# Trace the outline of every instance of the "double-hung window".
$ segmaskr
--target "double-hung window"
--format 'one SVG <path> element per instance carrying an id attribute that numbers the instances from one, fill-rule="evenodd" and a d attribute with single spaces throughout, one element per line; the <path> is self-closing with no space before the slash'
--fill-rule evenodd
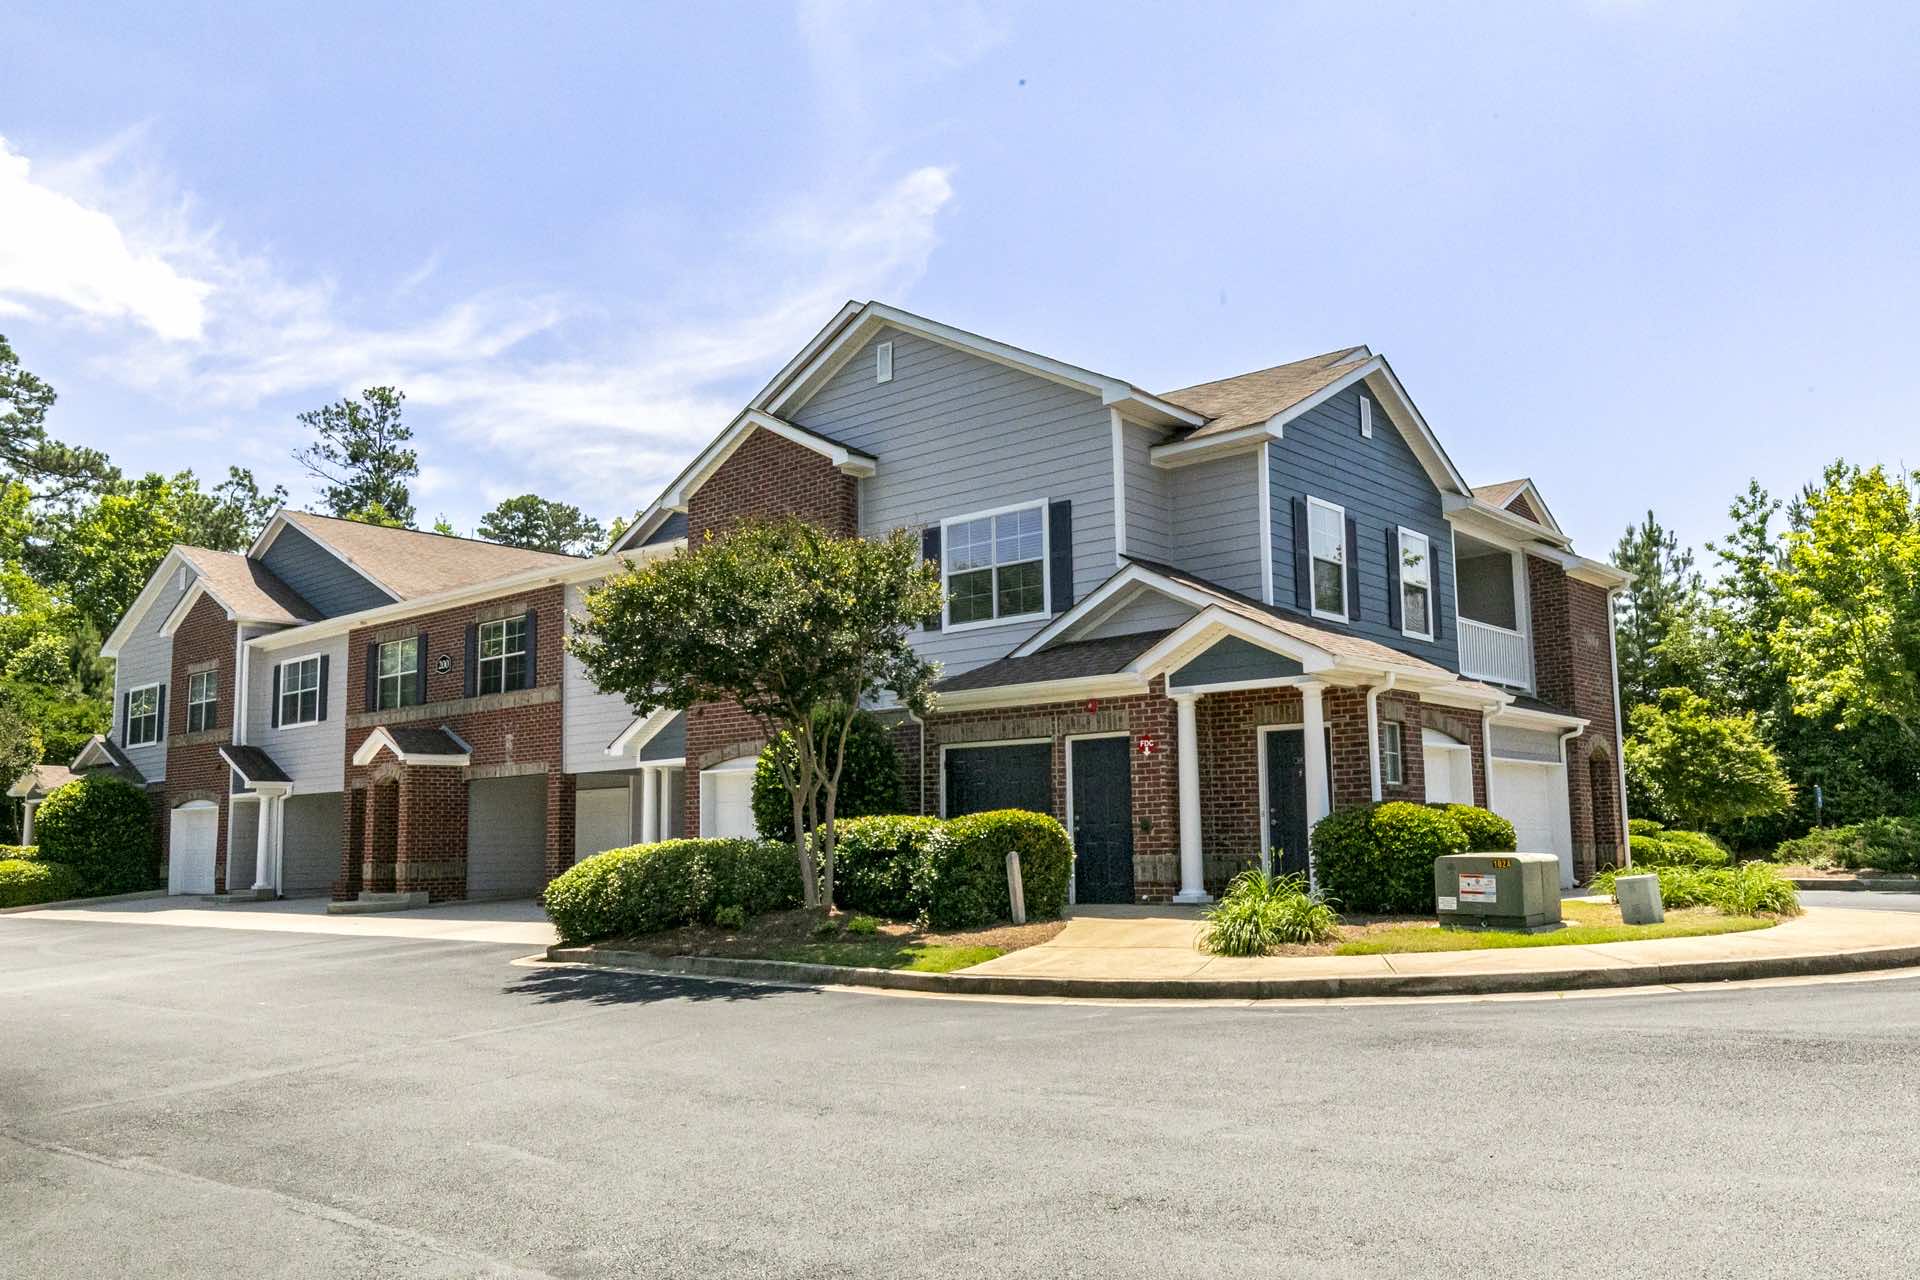
<path id="1" fill-rule="evenodd" d="M 376 708 L 383 710 L 407 705 L 420 660 L 419 641 L 416 636 L 383 643 L 378 646 Z"/>
<path id="2" fill-rule="evenodd" d="M 210 670 L 191 674 L 188 681 L 187 718 L 187 732 L 198 732 L 215 728 L 217 705 L 217 672 Z"/>
<path id="3" fill-rule="evenodd" d="M 1385 784 L 1398 785 L 1404 781 L 1404 749 L 1403 728 L 1399 722 L 1387 721 L 1382 724 L 1383 737 L 1382 746 L 1382 776 Z"/>
<path id="4" fill-rule="evenodd" d="M 1307 500 L 1311 566 L 1312 611 L 1314 615 L 1344 621 L 1348 618 L 1345 513 L 1342 507 L 1309 496 Z"/>
<path id="5" fill-rule="evenodd" d="M 1405 636 L 1431 640 L 1433 635 L 1432 611 L 1433 607 L 1431 542 L 1427 535 L 1403 528 L 1398 530 L 1399 546 L 1399 575 L 1401 598 L 1402 629 Z"/>
<path id="6" fill-rule="evenodd" d="M 479 664 L 476 690 L 482 695 L 526 688 L 531 684 L 527 667 L 527 618 L 523 615 L 481 624 L 478 628 L 477 646 Z"/>
<path id="7" fill-rule="evenodd" d="M 279 727 L 286 727 L 318 722 L 320 718 L 320 655 L 312 655 L 282 663 L 280 677 Z"/>
<path id="8" fill-rule="evenodd" d="M 962 626 L 1042 616 L 1046 611 L 1046 544 L 1044 503 L 948 521 L 943 524 L 943 537 L 949 626 Z"/>
<path id="9" fill-rule="evenodd" d="M 126 746 L 133 747 L 151 745 L 159 741 L 160 723 L 160 684 L 151 684 L 128 691 L 126 702 L 124 740 Z"/>

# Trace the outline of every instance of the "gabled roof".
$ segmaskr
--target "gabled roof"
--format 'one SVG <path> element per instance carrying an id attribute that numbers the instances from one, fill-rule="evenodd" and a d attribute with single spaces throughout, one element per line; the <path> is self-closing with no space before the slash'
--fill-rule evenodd
<path id="1" fill-rule="evenodd" d="M 392 528 L 283 508 L 263 532 L 248 555 L 262 558 L 283 529 L 290 524 L 395 600 L 409 600 L 480 583 L 536 567 L 577 563 L 579 558 L 418 530 Z"/>
<path id="2" fill-rule="evenodd" d="M 373 763 L 382 751 L 388 751 L 402 763 L 412 765 L 465 766 L 471 763 L 471 745 L 446 726 L 397 725 L 376 727 L 353 754 L 352 761 L 357 768 Z"/>
<path id="3" fill-rule="evenodd" d="M 1063 642 L 1025 656 L 1008 656 L 938 682 L 936 691 L 942 693 L 1115 674 L 1125 670 L 1131 663 L 1169 633 L 1167 628 L 1083 641 Z"/>
<path id="4" fill-rule="evenodd" d="M 1345 348 L 1273 367 L 1163 393 L 1163 398 L 1205 415 L 1209 421 L 1185 434 L 1184 439 L 1204 438 L 1265 422 L 1341 379 L 1372 357 L 1366 346 Z"/>
<path id="5" fill-rule="evenodd" d="M 68 767 L 55 764 L 37 764 L 32 766 L 11 785 L 5 794 L 11 799 L 39 799 L 71 781 L 77 776 Z"/>
<path id="6" fill-rule="evenodd" d="M 120 746 L 105 735 L 95 734 L 86 742 L 69 766 L 76 774 L 93 769 L 108 768 L 117 769 L 131 780 L 144 782 L 144 778 Z"/>
<path id="7" fill-rule="evenodd" d="M 1531 479 L 1522 478 L 1473 487 L 1472 494 L 1474 499 L 1533 522 L 1557 534 L 1563 532 L 1547 506 L 1537 487 Z"/>
<path id="8" fill-rule="evenodd" d="M 739 448 L 755 430 L 765 430 L 819 454 L 838 469 L 853 476 L 866 477 L 876 473 L 877 460 L 870 454 L 756 408 L 743 411 L 683 469 L 658 500 L 614 549 L 626 550 L 643 526 L 658 527 L 658 522 L 649 518 L 660 512 L 684 511 L 689 495 Z"/>
<path id="9" fill-rule="evenodd" d="M 289 784 L 292 780 L 265 751 L 258 747 L 245 745 L 223 745 L 218 748 L 219 753 L 233 771 L 239 775 L 249 786 Z"/>
<path id="10" fill-rule="evenodd" d="M 319 620 L 323 615 L 262 565 L 243 555 L 189 546 L 176 548 L 197 577 L 163 624 L 162 633 L 171 635 L 202 595 L 211 595 L 233 621 L 288 626 Z"/>

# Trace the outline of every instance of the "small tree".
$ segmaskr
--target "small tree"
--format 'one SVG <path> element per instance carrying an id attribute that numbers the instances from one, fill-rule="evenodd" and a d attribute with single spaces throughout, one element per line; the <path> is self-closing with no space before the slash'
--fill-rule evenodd
<path id="1" fill-rule="evenodd" d="M 315 443 L 294 452 L 293 457 L 309 474 L 324 482 L 322 494 L 329 511 L 336 516 L 411 528 L 415 516 L 407 482 L 418 474 L 417 453 L 408 446 L 413 434 L 401 419 L 404 393 L 390 386 L 367 388 L 359 400 L 347 398 L 297 416 L 299 422 L 315 434 Z"/>
<path id="2" fill-rule="evenodd" d="M 886 691 L 917 715 L 928 710 L 935 669 L 908 645 L 908 632 L 942 605 L 938 571 L 921 560 L 919 542 L 901 530 L 883 539 L 843 538 L 791 518 L 746 522 L 723 539 L 709 534 L 695 546 L 614 577 L 585 596 L 586 616 L 575 620 L 572 648 L 600 690 L 623 694 L 638 715 L 662 706 L 685 709 L 701 703 L 735 703 L 760 724 L 769 742 L 789 734 L 795 750 L 779 757 L 782 782 L 787 786 L 807 906 L 818 906 L 821 881 L 831 904 L 834 878 L 834 824 L 850 729 L 861 703 Z M 820 865 L 816 869 L 809 817 L 817 804 Z M 838 709 L 817 726 L 814 714 L 824 706 Z"/>
<path id="3" fill-rule="evenodd" d="M 1657 702 L 1639 705 L 1629 714 L 1630 735 L 1623 748 L 1630 779 L 1664 817 L 1688 829 L 1718 828 L 1740 819 L 1778 814 L 1792 804 L 1793 790 L 1771 748 L 1762 740 L 1753 713 L 1717 715 L 1707 700 L 1687 689 L 1663 689 Z"/>
<path id="4" fill-rule="evenodd" d="M 851 720 L 846 746 L 846 762 L 836 804 L 836 816 L 847 818 L 904 813 L 905 793 L 900 754 L 886 725 L 872 713 L 860 712 Z M 791 762 L 784 763 L 777 757 L 794 753 L 791 735 L 784 733 L 764 747 L 756 768 L 752 797 L 756 827 L 764 838 L 792 841 L 795 831 L 783 769 L 791 769 Z M 842 709 L 824 706 L 815 712 L 815 732 L 823 738 Z"/>
<path id="5" fill-rule="evenodd" d="M 580 507 L 528 493 L 504 500 L 482 517 L 477 529 L 479 538 L 505 545 L 558 554 L 590 555 L 605 544 L 606 532 L 600 521 L 583 513 Z"/>

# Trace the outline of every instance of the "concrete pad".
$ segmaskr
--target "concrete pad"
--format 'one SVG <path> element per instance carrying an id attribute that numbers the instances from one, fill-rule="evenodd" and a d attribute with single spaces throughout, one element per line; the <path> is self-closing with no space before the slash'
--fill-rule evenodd
<path id="1" fill-rule="evenodd" d="M 164 897 L 99 906 L 68 907 L 17 913 L 29 919 L 305 933 L 313 934 L 497 943 L 543 947 L 557 943 L 557 935 L 536 902 L 527 901 L 457 904 L 370 916 L 329 916 L 324 897 L 208 906 L 191 897 Z"/>

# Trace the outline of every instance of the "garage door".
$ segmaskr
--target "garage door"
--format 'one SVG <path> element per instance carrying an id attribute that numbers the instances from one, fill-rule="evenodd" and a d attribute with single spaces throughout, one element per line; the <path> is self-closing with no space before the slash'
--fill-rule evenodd
<path id="1" fill-rule="evenodd" d="M 758 833 L 751 807 L 756 758 L 749 757 L 705 770 L 701 776 L 701 805 L 700 825 L 702 835 L 719 838 L 756 838 Z"/>
<path id="2" fill-rule="evenodd" d="M 544 774 L 518 777 L 471 780 L 468 790 L 468 899 L 526 897 L 536 894 L 545 884 L 544 863 L 546 782 Z"/>
<path id="3" fill-rule="evenodd" d="M 171 894 L 210 894 L 214 892 L 215 856 L 218 814 L 217 805 L 199 802 L 173 809 L 170 820 L 168 889 Z"/>
<path id="4" fill-rule="evenodd" d="M 292 794 L 283 803 L 284 832 L 282 842 L 280 893 L 287 898 L 326 895 L 341 873 L 343 804 L 341 793 Z"/>
<path id="5" fill-rule="evenodd" d="M 627 785 L 616 787 L 581 790 L 576 793 L 576 861 L 607 850 L 624 847 L 632 843 L 631 819 L 632 793 Z"/>
<path id="6" fill-rule="evenodd" d="M 1495 758 L 1493 765 L 1493 809 L 1514 824 L 1519 852 L 1553 853 L 1560 859 L 1562 888 L 1572 886 L 1572 854 L 1564 766 L 1557 764 L 1525 763 Z"/>
<path id="7" fill-rule="evenodd" d="M 1049 741 L 1023 744 L 948 748 L 944 753 L 944 814 L 949 817 L 1004 808 L 1019 808 L 1041 813 L 1051 813 L 1050 784 L 1052 745 Z"/>

